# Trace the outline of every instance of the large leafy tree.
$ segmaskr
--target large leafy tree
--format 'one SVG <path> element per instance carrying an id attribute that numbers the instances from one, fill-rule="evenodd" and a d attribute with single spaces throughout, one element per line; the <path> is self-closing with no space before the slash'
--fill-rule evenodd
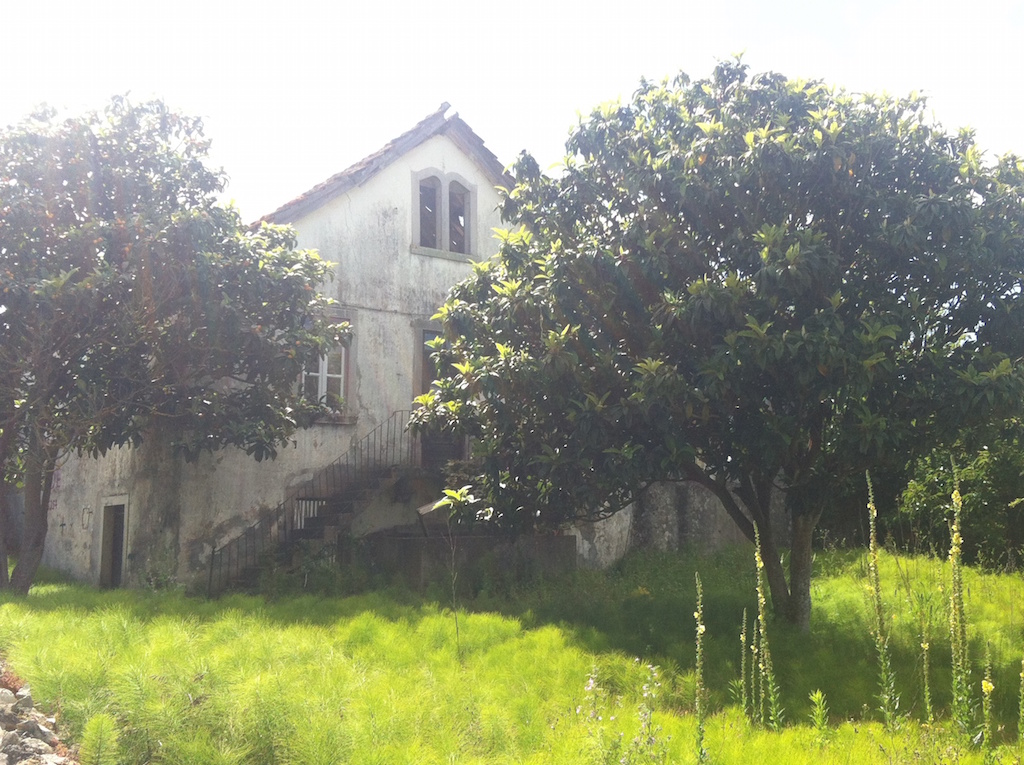
<path id="1" fill-rule="evenodd" d="M 208 146 L 200 121 L 172 113 L 160 102 L 133 104 L 119 97 L 103 112 L 61 121 L 44 112 L 0 133 L 0 466 L 7 482 L 23 487 L 25 512 L 19 559 L 9 582 L 4 529 L 0 526 L 0 587 L 27 592 L 42 555 L 53 471 L 69 452 L 99 456 L 115 445 L 138 444 L 145 435 L 158 431 L 188 458 L 227 445 L 239 446 L 257 459 L 272 457 L 293 431 L 317 413 L 317 403 L 299 399 L 296 384 L 304 361 L 316 358 L 344 330 L 323 320 L 325 304 L 317 289 L 329 269 L 314 253 L 297 250 L 291 230 L 272 226 L 246 227 L 235 209 L 217 203 L 224 177 L 203 164 Z M 9 519 L 0 506 L 0 525 Z"/>
<path id="2" fill-rule="evenodd" d="M 751 77 L 739 62 L 726 62 L 707 80 L 642 85 L 630 104 L 605 106 L 582 121 L 569 140 L 565 170 L 556 178 L 545 176 L 527 154 L 515 165 L 516 186 L 507 194 L 503 212 L 513 225 L 498 255 L 455 289 L 441 311 L 446 339 L 439 352 L 445 377 L 421 402 L 418 425 L 460 429 L 474 436 L 479 456 L 474 493 L 490 519 L 517 529 L 604 516 L 623 507 L 654 480 L 693 480 L 714 492 L 747 537 L 761 536 L 774 609 L 794 623 L 809 626 L 812 534 L 833 486 L 876 465 L 901 461 L 965 428 L 1014 411 L 1020 405 L 1024 250 L 1023 167 L 1013 156 L 986 166 L 969 130 L 952 136 L 929 121 L 923 99 L 860 96 L 770 73 Z M 788 528 L 773 526 L 769 505 L 779 491 L 786 499 Z M 788 570 L 779 551 L 789 538 Z"/>

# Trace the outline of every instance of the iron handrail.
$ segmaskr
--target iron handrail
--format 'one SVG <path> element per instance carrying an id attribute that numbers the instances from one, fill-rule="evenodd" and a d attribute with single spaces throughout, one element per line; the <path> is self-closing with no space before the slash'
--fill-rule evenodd
<path id="1" fill-rule="evenodd" d="M 306 482 L 288 490 L 283 501 L 268 514 L 258 519 L 239 534 L 219 547 L 215 545 L 211 551 L 207 593 L 210 598 L 224 591 L 247 571 L 257 566 L 265 555 L 279 550 L 288 545 L 298 531 L 304 529 L 308 521 L 316 516 L 328 501 L 343 496 L 346 491 L 387 468 L 413 465 L 415 437 L 406 428 L 412 412 L 399 409 L 344 454 L 317 472 Z"/>

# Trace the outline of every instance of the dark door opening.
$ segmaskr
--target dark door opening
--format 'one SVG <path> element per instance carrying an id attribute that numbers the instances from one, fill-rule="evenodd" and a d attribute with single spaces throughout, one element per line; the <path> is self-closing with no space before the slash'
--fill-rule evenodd
<path id="1" fill-rule="evenodd" d="M 449 433 L 427 432 L 420 435 L 420 466 L 429 471 L 441 471 L 449 461 L 465 459 L 464 437 Z M 434 351 L 427 343 L 439 337 L 441 333 L 433 330 L 423 330 L 420 347 L 420 377 L 417 395 L 424 394 L 430 390 L 438 376 L 438 371 L 432 355 Z"/>
<path id="2" fill-rule="evenodd" d="M 102 523 L 102 546 L 100 580 L 100 586 L 112 588 L 120 587 L 122 583 L 124 548 L 125 514 L 125 505 L 104 505 Z"/>

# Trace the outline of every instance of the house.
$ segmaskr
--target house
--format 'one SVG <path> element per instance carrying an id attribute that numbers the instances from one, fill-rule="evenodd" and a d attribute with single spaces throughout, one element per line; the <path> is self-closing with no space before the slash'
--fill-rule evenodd
<path id="1" fill-rule="evenodd" d="M 415 507 L 437 496 L 439 487 L 412 471 L 395 471 L 396 466 L 435 465 L 456 454 L 461 444 L 412 439 L 404 429 L 413 398 L 426 390 L 434 376 L 426 343 L 440 330 L 431 318 L 451 287 L 470 272 L 470 262 L 488 259 L 498 248 L 491 230 L 500 225 L 497 187 L 510 183 L 502 165 L 464 121 L 445 105 L 378 151 L 265 216 L 268 221 L 293 225 L 301 248 L 314 248 L 336 265 L 336 278 L 324 287 L 337 302 L 337 316 L 350 322 L 355 333 L 348 346 L 335 348 L 300 381 L 307 391 L 339 405 L 335 413 L 295 437 L 295 447 L 281 450 L 276 460 L 258 464 L 239 450 L 226 449 L 189 464 L 171 454 L 155 437 L 137 448 L 118 448 L 100 460 L 71 458 L 55 474 L 44 563 L 82 580 L 108 586 L 171 580 L 186 582 L 204 574 L 212 557 L 237 566 L 239 552 L 311 525 L 319 515 L 320 526 L 349 526 L 354 534 L 417 522 Z M 338 487 L 343 484 L 373 510 L 337 506 Z"/>

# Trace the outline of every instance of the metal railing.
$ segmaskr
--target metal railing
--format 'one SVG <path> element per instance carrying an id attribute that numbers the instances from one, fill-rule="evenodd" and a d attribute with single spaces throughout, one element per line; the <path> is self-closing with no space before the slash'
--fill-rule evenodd
<path id="1" fill-rule="evenodd" d="M 306 526 L 333 502 L 343 502 L 347 494 L 356 492 L 391 468 L 413 465 L 416 458 L 415 438 L 407 429 L 411 411 L 395 411 L 385 422 L 365 436 L 347 452 L 333 462 L 316 472 L 310 480 L 288 490 L 284 500 L 272 511 L 252 524 L 240 534 L 211 552 L 207 592 L 210 597 L 219 594 L 241 580 L 260 565 L 266 557 L 285 549 Z"/>

